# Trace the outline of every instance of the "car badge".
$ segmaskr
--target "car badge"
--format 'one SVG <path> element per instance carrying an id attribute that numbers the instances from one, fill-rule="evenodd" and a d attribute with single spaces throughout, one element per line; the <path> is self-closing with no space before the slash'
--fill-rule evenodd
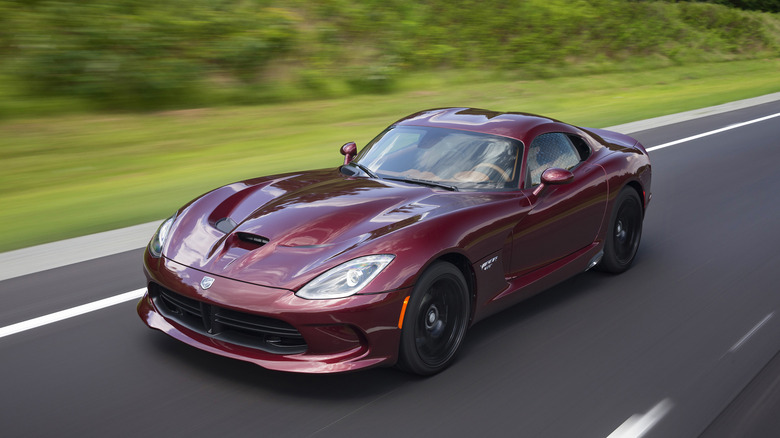
<path id="1" fill-rule="evenodd" d="M 491 268 L 494 262 L 496 262 L 498 258 L 498 256 L 494 256 L 494 257 L 487 261 L 481 264 L 481 267 L 483 271 L 485 271 Z"/>
<path id="2" fill-rule="evenodd" d="M 201 281 L 200 284 L 201 288 L 205 290 L 210 288 L 213 284 L 215 280 L 214 278 L 208 276 L 204 276 Z"/>

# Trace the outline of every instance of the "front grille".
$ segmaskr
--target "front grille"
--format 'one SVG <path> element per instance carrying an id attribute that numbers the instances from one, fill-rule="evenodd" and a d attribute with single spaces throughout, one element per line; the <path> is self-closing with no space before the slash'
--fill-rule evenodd
<path id="1" fill-rule="evenodd" d="M 209 304 L 181 295 L 152 282 L 149 286 L 149 293 L 156 307 L 163 316 L 201 334 L 223 341 L 276 354 L 296 354 L 306 352 L 307 346 L 301 334 L 289 324 L 283 321 L 258 315 L 241 312 Z"/>

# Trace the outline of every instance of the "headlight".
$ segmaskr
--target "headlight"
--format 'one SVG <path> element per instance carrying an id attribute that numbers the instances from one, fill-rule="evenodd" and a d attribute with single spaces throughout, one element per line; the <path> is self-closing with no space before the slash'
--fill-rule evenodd
<path id="1" fill-rule="evenodd" d="M 174 215 L 161 224 L 157 231 L 154 235 L 149 245 L 150 253 L 155 257 L 160 257 L 162 253 L 162 250 L 167 238 L 170 231 L 172 225 L 175 219 L 175 215 Z"/>
<path id="2" fill-rule="evenodd" d="M 361 290 L 372 280 L 394 259 L 394 255 L 373 255 L 354 259 L 333 268 L 322 274 L 307 284 L 295 294 L 300 297 L 307 299 L 330 299 L 347 297 L 356 294 Z"/>

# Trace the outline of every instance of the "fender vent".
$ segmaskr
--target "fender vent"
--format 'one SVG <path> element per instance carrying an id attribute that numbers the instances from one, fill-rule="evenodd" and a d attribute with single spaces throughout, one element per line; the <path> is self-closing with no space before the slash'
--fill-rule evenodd
<path id="1" fill-rule="evenodd" d="M 239 239 L 245 242 L 260 246 L 262 246 L 268 243 L 269 239 L 265 237 L 249 233 L 243 232 L 238 232 L 237 235 Z"/>

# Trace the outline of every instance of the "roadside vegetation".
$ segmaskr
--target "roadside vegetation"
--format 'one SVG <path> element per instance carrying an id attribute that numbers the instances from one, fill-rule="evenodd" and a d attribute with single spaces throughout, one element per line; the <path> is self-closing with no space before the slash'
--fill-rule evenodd
<path id="1" fill-rule="evenodd" d="M 612 0 L 482 1 L 404 0 L 364 1 L 158 0 L 0 1 L 0 221 L 0 251 L 161 219 L 205 190 L 233 181 L 265 174 L 339 165 L 338 146 L 350 140 L 362 146 L 395 119 L 427 107 L 462 106 L 540 113 L 585 126 L 602 127 L 780 91 L 780 14 L 738 9 L 711 3 Z"/>
<path id="2" fill-rule="evenodd" d="M 490 70 L 523 80 L 625 71 L 637 71 L 696 63 L 777 57 L 780 52 L 780 15 L 739 9 L 714 3 L 611 0 L 359 0 L 38 0 L 32 1 L 0 0 L 0 117 L 94 110 L 153 110 L 225 105 L 252 105 L 397 91 L 404 79 L 422 71 L 434 75 L 443 70 Z M 762 0 L 719 1 L 758 8 L 778 2 Z"/>

